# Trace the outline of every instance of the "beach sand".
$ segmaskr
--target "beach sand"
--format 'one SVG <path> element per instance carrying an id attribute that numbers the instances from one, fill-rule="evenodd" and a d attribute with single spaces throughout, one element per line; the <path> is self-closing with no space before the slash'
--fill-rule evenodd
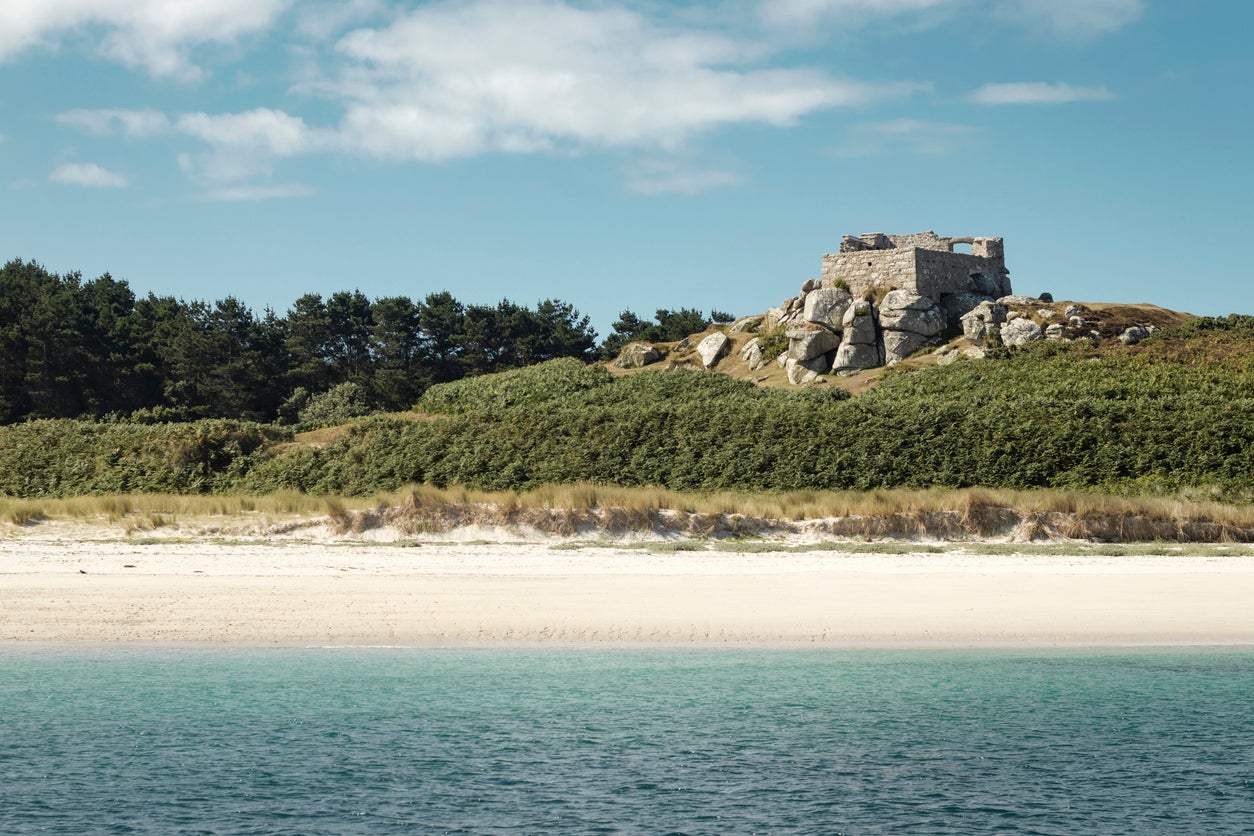
<path id="1" fill-rule="evenodd" d="M 1004 555 L 788 553 L 675 552 L 662 554 L 622 548 L 556 550 L 546 543 L 382 545 L 309 542 L 249 543 L 94 541 L 74 536 L 0 538 L 0 642 L 166 643 L 323 646 L 606 645 L 781 645 L 879 647 L 1191 644 L 1254 644 L 1254 557 L 1117 557 L 1016 555 L 1010 543 Z"/>

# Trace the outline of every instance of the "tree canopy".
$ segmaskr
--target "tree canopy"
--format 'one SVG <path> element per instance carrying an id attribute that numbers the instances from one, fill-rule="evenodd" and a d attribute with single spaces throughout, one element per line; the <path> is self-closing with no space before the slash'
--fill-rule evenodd
<path id="1" fill-rule="evenodd" d="M 233 296 L 211 302 L 154 295 L 138 299 L 125 282 L 106 275 L 86 282 L 78 272 L 58 276 L 32 261 L 13 260 L 0 268 L 0 424 L 42 418 L 125 416 L 152 421 L 228 418 L 268 421 L 298 413 L 311 399 L 351 382 L 356 403 L 389 410 L 409 408 L 430 385 L 564 357 L 592 359 L 598 335 L 574 305 L 546 298 L 532 308 L 505 299 L 495 306 L 464 304 L 447 291 L 430 293 L 420 302 L 401 295 L 371 299 L 359 290 L 301 295 L 283 316 L 267 309 L 259 315 Z"/>

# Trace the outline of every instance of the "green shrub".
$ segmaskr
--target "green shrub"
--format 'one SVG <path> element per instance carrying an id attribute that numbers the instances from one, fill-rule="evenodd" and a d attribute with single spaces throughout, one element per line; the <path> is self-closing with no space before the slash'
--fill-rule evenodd
<path id="1" fill-rule="evenodd" d="M 780 325 L 758 336 L 759 344 L 764 359 L 773 360 L 788 349 L 789 341 L 786 334 L 786 326 Z"/>
<path id="2" fill-rule="evenodd" d="M 301 427 L 307 429 L 341 424 L 376 411 L 376 407 L 371 402 L 362 387 L 352 382 L 345 382 L 334 387 L 329 390 L 310 397 L 299 408 L 297 414 Z"/>
<path id="3" fill-rule="evenodd" d="M 471 412 L 486 412 L 524 405 L 536 405 L 606 385 L 613 379 L 607 370 L 598 365 L 589 365 L 574 358 L 562 358 L 521 369 L 439 384 L 429 388 L 415 405 L 415 410 L 431 413 L 459 414 Z"/>

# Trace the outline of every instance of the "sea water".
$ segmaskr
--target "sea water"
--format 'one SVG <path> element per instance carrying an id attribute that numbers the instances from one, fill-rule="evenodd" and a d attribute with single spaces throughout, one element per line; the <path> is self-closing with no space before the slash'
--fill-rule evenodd
<path id="1" fill-rule="evenodd" d="M 217 649 L 9 649 L 0 651 L 0 833 L 822 833 L 1254 833 L 1254 651 L 1222 649 L 976 651 Z"/>

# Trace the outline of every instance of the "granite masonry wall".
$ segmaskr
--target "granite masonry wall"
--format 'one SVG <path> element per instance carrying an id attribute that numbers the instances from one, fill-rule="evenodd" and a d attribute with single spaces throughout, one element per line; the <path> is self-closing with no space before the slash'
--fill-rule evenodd
<path id="1" fill-rule="evenodd" d="M 942 294 L 972 292 L 998 297 L 1011 293 L 1001 238 L 947 238 L 928 231 L 907 235 L 888 235 L 877 233 L 843 237 L 839 253 L 824 255 L 822 259 L 822 284 L 829 287 L 841 280 L 846 283 L 855 298 L 861 298 L 873 288 L 902 289 L 938 300 Z M 971 244 L 971 253 L 953 252 L 957 244 Z"/>

